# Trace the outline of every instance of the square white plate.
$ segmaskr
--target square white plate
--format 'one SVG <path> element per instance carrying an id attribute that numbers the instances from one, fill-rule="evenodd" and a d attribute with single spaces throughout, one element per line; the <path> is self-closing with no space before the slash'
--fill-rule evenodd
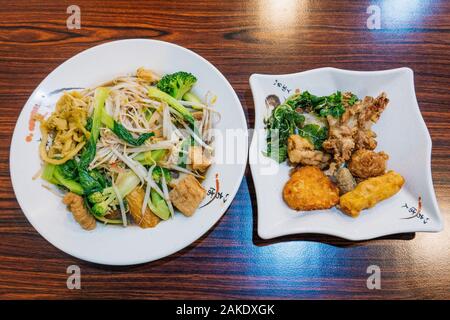
<path id="1" fill-rule="evenodd" d="M 266 75 L 254 74 L 249 78 L 255 104 L 255 128 L 250 149 L 250 165 L 255 185 L 258 208 L 258 233 L 261 238 L 267 239 L 296 233 L 316 233 L 333 235 L 350 240 L 364 240 L 391 234 L 422 231 L 435 232 L 443 230 L 443 220 L 440 214 L 433 187 L 431 172 L 431 138 L 420 112 L 415 93 L 412 69 L 407 68 L 370 72 L 349 71 L 332 68 L 322 68 L 298 73 L 282 75 Z M 405 178 L 406 182 L 400 192 L 370 209 L 364 210 L 358 218 L 351 218 L 337 209 L 303 212 L 294 211 L 285 204 L 282 198 L 282 188 L 287 181 L 290 167 L 285 163 L 280 164 L 262 154 L 266 148 L 264 119 L 271 113 L 264 102 L 267 96 L 273 94 L 277 95 L 282 103 L 296 89 L 307 90 L 316 95 L 327 95 L 337 90 L 343 91 L 351 91 L 361 98 L 367 95 L 376 96 L 384 90 L 390 101 L 387 108 L 373 128 L 377 135 L 378 151 L 383 150 L 389 154 L 388 168 L 397 171 Z"/>

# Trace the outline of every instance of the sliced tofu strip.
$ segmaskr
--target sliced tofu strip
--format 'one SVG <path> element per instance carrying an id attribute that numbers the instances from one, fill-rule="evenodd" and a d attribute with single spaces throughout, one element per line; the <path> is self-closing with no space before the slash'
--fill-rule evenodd
<path id="1" fill-rule="evenodd" d="M 142 205 L 144 200 L 145 192 L 142 188 L 137 187 L 130 193 L 126 197 L 129 207 L 131 216 L 132 216 L 134 221 L 142 228 L 151 228 L 156 226 L 159 222 L 160 218 L 155 215 L 147 206 L 143 215 L 142 212 Z"/>

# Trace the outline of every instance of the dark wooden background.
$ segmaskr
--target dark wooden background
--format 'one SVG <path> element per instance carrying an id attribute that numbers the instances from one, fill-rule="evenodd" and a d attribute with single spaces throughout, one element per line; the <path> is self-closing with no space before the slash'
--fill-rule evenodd
<path id="1" fill-rule="evenodd" d="M 0 8 L 0 298 L 12 299 L 19 298 L 168 298 L 172 299 L 215 298 L 450 298 L 450 172 L 450 91 L 450 2 L 445 0 L 335 1 L 254 0 L 248 1 L 112 1 L 2 1 Z M 433 141 L 432 171 L 438 201 L 447 226 L 443 232 L 436 234 L 410 234 L 357 243 L 353 243 L 327 236 L 307 235 L 264 241 L 257 237 L 255 227 L 257 210 L 252 179 L 248 170 L 239 192 L 227 213 L 210 232 L 188 248 L 172 256 L 156 262 L 130 267 L 111 267 L 95 265 L 72 258 L 46 242 L 29 224 L 15 199 L 9 176 L 9 145 L 18 114 L 35 87 L 57 66 L 78 52 L 104 42 L 127 38 L 152 38 L 173 42 L 196 51 L 217 66 L 229 80 L 237 92 L 247 115 L 249 127 L 253 126 L 254 114 L 248 79 L 252 73 L 287 73 L 327 66 L 358 70 L 379 70 L 406 66 L 414 69 L 417 97 Z M 82 290 L 66 289 L 66 267 L 73 264 L 80 265 L 82 274 Z M 382 290 L 366 289 L 366 267 L 374 264 L 380 266 L 382 273 Z M 75 3 L 81 7 L 81 30 L 66 29 L 66 7 Z M 372 3 L 381 7 L 381 30 L 369 30 L 366 26 L 367 8 Z"/>

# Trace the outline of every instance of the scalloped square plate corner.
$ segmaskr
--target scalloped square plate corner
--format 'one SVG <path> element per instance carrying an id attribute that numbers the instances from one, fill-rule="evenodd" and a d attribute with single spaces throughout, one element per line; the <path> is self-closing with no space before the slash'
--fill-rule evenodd
<path id="1" fill-rule="evenodd" d="M 414 91 L 413 70 L 405 68 L 380 71 L 353 71 L 330 68 L 321 68 L 293 74 L 273 75 L 252 74 L 250 78 L 250 84 L 255 104 L 255 129 L 250 148 L 250 165 L 255 185 L 258 208 L 258 233 L 261 238 L 268 239 L 290 234 L 307 233 L 317 233 L 331 235 L 354 241 L 371 239 L 391 234 L 414 232 L 437 232 L 443 230 L 443 222 L 436 199 L 432 182 L 431 169 L 431 138 L 420 112 Z M 389 154 L 388 168 L 396 171 L 405 177 L 406 182 L 400 192 L 370 209 L 364 210 L 358 218 L 351 218 L 335 208 L 329 210 L 298 212 L 289 208 L 282 199 L 282 189 L 288 178 L 289 167 L 284 163 L 279 165 L 274 161 L 261 155 L 265 147 L 263 119 L 269 114 L 264 99 L 269 95 L 275 94 L 283 101 L 298 88 L 320 95 L 325 95 L 337 90 L 353 92 L 361 97 L 368 95 L 375 96 L 384 90 L 390 100 L 389 105 L 373 128 L 377 134 L 378 150 L 383 150 Z"/>

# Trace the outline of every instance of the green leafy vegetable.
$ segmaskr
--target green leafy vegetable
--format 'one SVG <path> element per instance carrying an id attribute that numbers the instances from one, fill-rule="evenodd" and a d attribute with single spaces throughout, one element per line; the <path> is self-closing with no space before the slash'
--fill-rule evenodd
<path id="1" fill-rule="evenodd" d="M 58 166 L 61 171 L 61 172 L 67 179 L 71 179 L 73 180 L 77 179 L 78 175 L 78 171 L 77 164 L 75 160 L 71 159 L 66 162 L 65 163 Z"/>
<path id="2" fill-rule="evenodd" d="M 83 169 L 87 168 L 94 158 L 96 153 L 96 145 L 100 132 L 100 128 L 102 116 L 103 111 L 105 102 L 110 90 L 108 88 L 100 87 L 95 90 L 94 97 L 94 110 L 91 122 L 90 136 L 86 144 L 80 157 L 80 160 L 78 164 L 78 167 L 83 170 Z"/>
<path id="3" fill-rule="evenodd" d="M 298 108 L 307 109 L 313 109 L 313 107 L 317 105 L 321 102 L 321 98 L 323 97 L 316 96 L 312 94 L 307 91 L 303 91 L 305 92 L 295 94 L 289 97 L 284 103 L 290 106 L 294 109 Z"/>
<path id="4" fill-rule="evenodd" d="M 349 99 L 347 103 L 351 106 L 352 106 L 359 100 L 357 96 L 353 94 L 352 95 L 350 99 Z"/>
<path id="5" fill-rule="evenodd" d="M 107 214 L 112 208 L 114 206 L 118 204 L 118 200 L 113 188 L 114 187 L 108 187 L 101 190 L 97 190 L 91 193 L 87 197 L 87 199 L 92 206 L 90 206 L 91 212 L 98 217 L 101 217 Z M 138 177 L 131 170 L 127 170 L 125 173 L 121 173 L 118 177 L 116 181 L 116 186 L 118 191 L 121 198 L 123 198 L 132 191 L 139 185 L 140 181 Z"/>
<path id="6" fill-rule="evenodd" d="M 58 183 L 58 182 L 54 176 L 55 168 L 56 170 L 56 165 L 54 165 L 49 163 L 45 163 L 41 176 L 41 178 L 53 184 L 57 185 Z"/>
<path id="7" fill-rule="evenodd" d="M 110 115 L 103 111 L 101 120 L 103 124 L 107 127 L 116 135 L 121 139 L 129 144 L 133 146 L 139 146 L 143 144 L 148 138 L 153 136 L 154 134 L 153 132 L 141 134 L 138 138 L 134 138 L 132 134 L 121 124 L 115 121 Z"/>
<path id="8" fill-rule="evenodd" d="M 184 94 L 188 92 L 197 81 L 196 77 L 190 73 L 181 71 L 175 73 L 164 75 L 161 79 L 157 84 L 157 88 L 162 91 L 168 94 L 178 100 L 182 98 Z"/>
<path id="9" fill-rule="evenodd" d="M 193 126 L 194 124 L 194 118 L 187 108 L 186 108 L 181 104 L 178 101 L 178 100 L 173 97 L 165 92 L 160 90 L 156 87 L 149 87 L 148 92 L 148 96 L 151 98 L 157 99 L 165 102 L 169 105 L 182 116 L 184 120 Z"/>
<path id="10" fill-rule="evenodd" d="M 79 183 L 84 190 L 84 194 L 88 194 L 103 189 L 105 184 L 104 178 L 100 178 L 101 175 L 98 171 L 92 172 L 87 171 L 89 165 L 95 157 L 96 151 L 96 146 L 100 133 L 101 122 L 105 103 L 110 91 L 108 88 L 100 87 L 95 90 L 94 97 L 94 109 L 91 122 L 90 120 L 90 134 L 89 139 L 84 148 L 79 161 L 76 167 L 76 173 Z M 70 169 L 69 166 L 66 171 Z"/>
<path id="11" fill-rule="evenodd" d="M 89 175 L 99 183 L 102 188 L 104 188 L 110 186 L 111 184 L 99 170 L 95 169 L 89 171 Z"/>
<path id="12" fill-rule="evenodd" d="M 49 163 L 45 163 L 41 177 L 45 180 L 53 184 L 65 187 L 68 190 L 79 195 L 83 195 L 85 193 L 83 188 L 80 183 L 77 182 L 73 177 L 72 172 L 67 168 L 69 167 L 64 168 L 63 165 L 54 165 Z"/>
<path id="13" fill-rule="evenodd" d="M 342 95 L 340 91 L 338 91 L 329 96 L 321 97 L 322 99 L 318 105 L 314 106 L 314 111 L 319 115 L 323 117 L 330 115 L 335 118 L 339 118 L 345 111 L 345 109 L 342 103 Z"/>
<path id="14" fill-rule="evenodd" d="M 283 162 L 287 157 L 287 140 L 289 136 L 295 132 L 297 128 L 300 128 L 306 118 L 288 104 L 284 103 L 276 107 L 269 118 L 266 122 L 266 127 L 268 131 L 267 136 L 267 156 L 268 156 L 279 162 Z"/>
<path id="15" fill-rule="evenodd" d="M 163 160 L 164 156 L 166 155 L 167 151 L 166 149 L 156 149 L 158 150 L 154 150 L 138 153 L 134 158 L 134 160 L 138 161 L 143 165 L 153 165 L 162 160 Z"/>
<path id="16" fill-rule="evenodd" d="M 183 100 L 191 102 L 198 104 L 203 104 L 203 103 L 198 96 L 191 92 L 188 92 L 184 94 L 182 98 L 183 98 Z M 198 110 L 202 110 L 200 107 L 193 105 L 192 104 L 192 108 Z"/>
<path id="17" fill-rule="evenodd" d="M 284 103 L 290 105 L 293 109 L 300 108 L 308 112 L 312 111 L 321 117 L 325 117 L 330 115 L 338 119 L 345 112 L 345 108 L 343 104 L 343 98 L 342 93 L 338 91 L 328 96 L 317 96 L 312 94 L 305 90 L 304 92 L 293 95 Z M 349 105 L 353 105 L 358 100 L 357 96 L 353 95 L 348 102 Z"/>
<path id="18" fill-rule="evenodd" d="M 85 191 L 86 195 L 96 191 L 102 190 L 103 188 L 99 181 L 98 181 L 86 170 L 80 170 L 79 173 L 79 181 L 81 185 Z"/>
<path id="19" fill-rule="evenodd" d="M 166 202 L 159 194 L 155 189 L 152 189 L 150 193 L 151 200 L 152 201 L 148 203 L 149 207 L 152 211 L 155 214 L 159 217 L 164 220 L 167 220 L 170 216 L 170 211 Z"/>
<path id="20" fill-rule="evenodd" d="M 92 129 L 92 121 L 93 123 L 92 117 L 88 117 L 90 118 L 87 118 L 86 124 L 85 129 L 86 127 L 86 130 L 90 132 Z"/>
<path id="21" fill-rule="evenodd" d="M 58 183 L 56 184 L 63 186 L 72 192 L 79 195 L 83 195 L 85 193 L 83 188 L 82 185 L 69 177 L 64 176 L 64 172 L 61 167 L 62 166 L 55 166 L 54 173 L 53 171 L 53 176 L 56 180 Z M 51 164 L 46 164 L 49 165 Z"/>
<path id="22" fill-rule="evenodd" d="M 316 124 L 308 124 L 298 130 L 299 135 L 307 139 L 314 145 L 315 149 L 321 149 L 322 147 L 323 142 L 327 139 L 328 135 L 328 131 L 327 127 L 322 127 Z"/>
<path id="23" fill-rule="evenodd" d="M 153 180 L 157 183 L 160 183 L 161 181 L 162 174 L 164 174 L 164 176 L 167 184 L 168 183 L 171 181 L 172 177 L 169 170 L 158 166 L 154 168 L 152 172 L 152 176 Z"/>

